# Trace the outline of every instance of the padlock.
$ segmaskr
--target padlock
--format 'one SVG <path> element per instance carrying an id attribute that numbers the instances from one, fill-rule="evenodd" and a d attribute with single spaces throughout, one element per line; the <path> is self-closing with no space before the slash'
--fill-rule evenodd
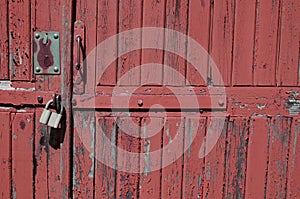
<path id="1" fill-rule="evenodd" d="M 53 103 L 53 100 L 49 100 L 44 109 L 40 118 L 39 122 L 43 124 L 47 124 L 51 114 L 51 111 L 49 110 L 48 109 L 51 103 Z"/>
<path id="2" fill-rule="evenodd" d="M 52 113 L 49 120 L 47 125 L 54 128 L 57 128 L 59 124 L 62 117 L 63 109 L 63 107 L 60 103 L 60 112 L 58 113 L 52 112 Z"/>

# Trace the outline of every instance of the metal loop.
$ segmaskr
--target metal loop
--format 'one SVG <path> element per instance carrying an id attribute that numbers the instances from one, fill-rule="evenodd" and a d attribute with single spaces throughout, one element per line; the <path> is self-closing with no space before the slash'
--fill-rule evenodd
<path id="1" fill-rule="evenodd" d="M 60 106 L 60 110 L 59 114 L 62 114 L 63 112 L 63 106 L 60 100 L 59 104 Z"/>
<path id="2" fill-rule="evenodd" d="M 47 110 L 52 103 L 53 103 L 53 99 L 52 99 L 48 101 L 45 107 Z"/>
<path id="3" fill-rule="evenodd" d="M 80 68 L 80 53 L 81 41 L 81 37 L 79 36 L 76 37 L 77 41 L 77 58 L 76 69 L 79 70 Z"/>

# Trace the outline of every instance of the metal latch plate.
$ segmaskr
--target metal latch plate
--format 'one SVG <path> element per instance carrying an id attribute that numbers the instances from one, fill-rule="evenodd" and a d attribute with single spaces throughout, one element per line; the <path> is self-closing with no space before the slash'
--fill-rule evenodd
<path id="1" fill-rule="evenodd" d="M 33 50 L 34 54 L 33 55 L 33 65 L 34 69 L 33 70 L 35 75 L 56 75 L 60 74 L 60 37 L 59 32 L 37 32 L 34 34 L 33 45 Z"/>
<path id="2" fill-rule="evenodd" d="M 288 110 L 291 116 L 292 115 L 298 115 L 300 112 L 300 99 L 296 99 L 296 97 L 300 94 L 297 92 L 295 93 L 290 93 L 290 96 L 285 106 Z"/>

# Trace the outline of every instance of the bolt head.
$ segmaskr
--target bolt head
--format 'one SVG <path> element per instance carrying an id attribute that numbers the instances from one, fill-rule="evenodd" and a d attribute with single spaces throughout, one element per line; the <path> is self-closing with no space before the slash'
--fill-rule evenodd
<path id="1" fill-rule="evenodd" d="M 60 36 L 56 33 L 53 35 L 54 39 L 58 39 L 59 37 Z"/>
<path id="2" fill-rule="evenodd" d="M 143 102 L 140 98 L 138 101 L 138 106 L 141 106 L 139 107 L 143 106 Z"/>
<path id="3" fill-rule="evenodd" d="M 38 95 L 37 99 L 39 103 L 43 103 L 43 97 L 39 96 Z"/>
<path id="4" fill-rule="evenodd" d="M 40 38 L 40 34 L 38 33 L 36 33 L 35 36 L 36 39 L 39 39 Z"/>
<path id="5" fill-rule="evenodd" d="M 41 68 L 40 67 L 36 67 L 35 70 L 37 72 L 41 72 Z"/>
<path id="6" fill-rule="evenodd" d="M 59 68 L 58 67 L 54 67 L 54 72 L 59 72 Z"/>
<path id="7" fill-rule="evenodd" d="M 73 98 L 72 101 L 72 105 L 75 106 L 77 105 L 77 103 L 76 99 Z"/>
<path id="8" fill-rule="evenodd" d="M 218 102 L 219 106 L 223 107 L 224 105 L 224 101 L 220 99 Z"/>

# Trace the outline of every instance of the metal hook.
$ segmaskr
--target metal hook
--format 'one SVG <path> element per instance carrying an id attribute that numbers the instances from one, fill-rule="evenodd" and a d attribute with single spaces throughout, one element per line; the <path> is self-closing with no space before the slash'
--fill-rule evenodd
<path id="1" fill-rule="evenodd" d="M 81 41 L 81 37 L 79 36 L 76 37 L 77 41 L 77 46 L 78 44 L 77 51 L 77 58 L 76 69 L 79 70 L 80 68 L 80 53 Z"/>

